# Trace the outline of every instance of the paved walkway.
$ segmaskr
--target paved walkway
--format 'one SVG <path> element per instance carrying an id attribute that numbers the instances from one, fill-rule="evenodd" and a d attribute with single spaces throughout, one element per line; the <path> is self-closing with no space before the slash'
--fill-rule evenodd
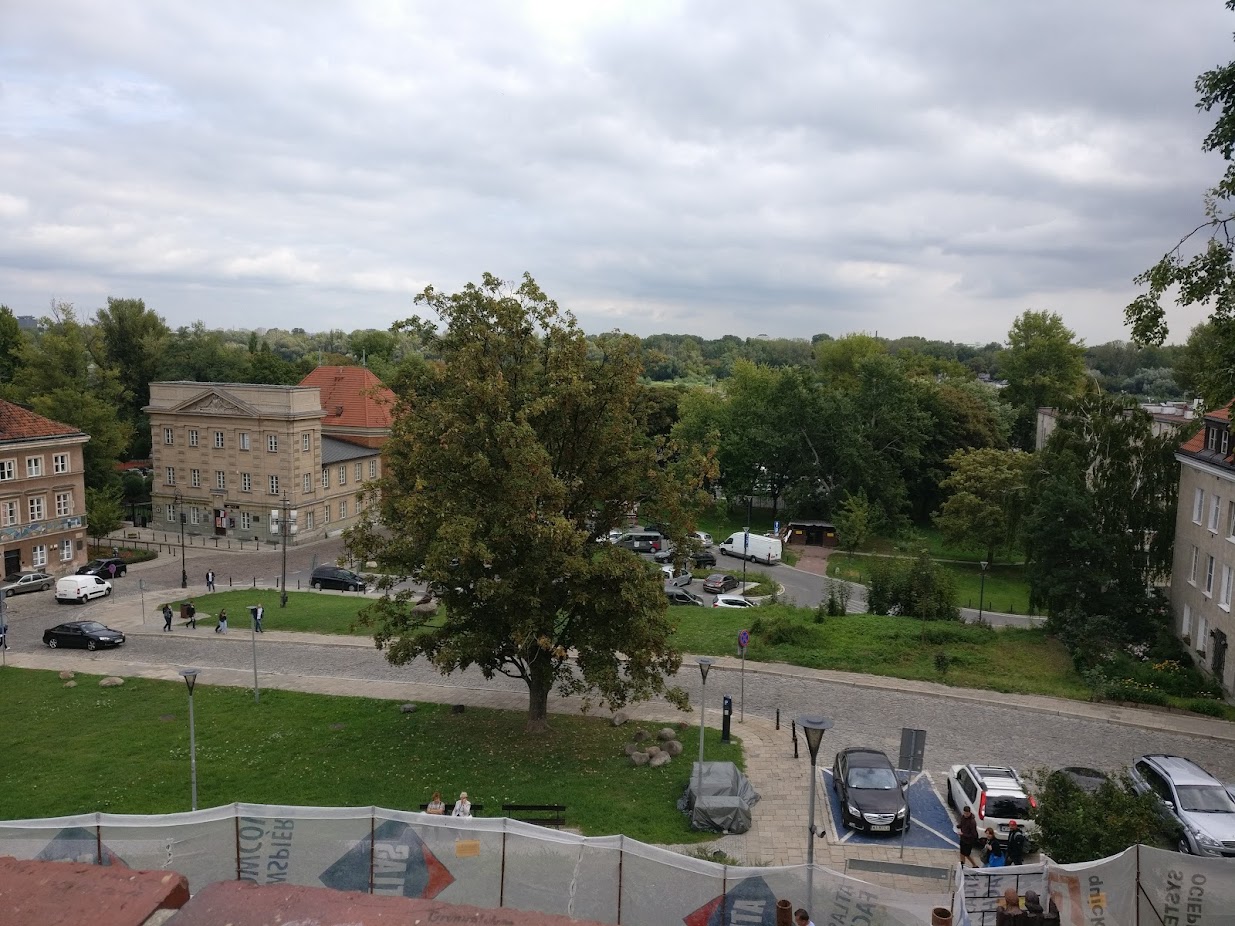
<path id="1" fill-rule="evenodd" d="M 742 742 L 747 775 L 761 795 L 749 833 L 718 838 L 711 846 L 749 865 L 805 864 L 809 831 L 806 810 L 810 777 L 808 751 L 801 741 L 797 760 L 786 717 L 780 730 L 769 720 L 753 716 L 733 725 L 733 735 Z M 1081 717 L 1153 731 L 1163 730 L 1235 744 L 1235 724 L 1198 715 L 1167 713 L 1052 698 L 953 688 L 932 683 L 803 668 L 785 665 L 746 663 L 745 672 L 836 683 L 857 687 L 986 704 L 996 703 L 1050 715 Z M 397 681 L 370 680 L 365 683 L 365 696 L 402 701 L 444 702 L 499 709 L 525 710 L 527 700 L 521 693 L 484 687 L 459 687 Z M 847 858 L 902 861 L 899 845 L 839 845 L 834 839 L 826 808 L 827 797 L 821 780 L 817 800 L 817 817 L 828 832 L 815 842 L 815 863 L 843 872 Z M 152 612 L 144 622 L 130 602 L 109 601 L 92 604 L 90 616 L 135 636 L 161 634 L 161 620 Z M 8 655 L 9 665 L 48 670 L 68 669 L 97 674 L 102 667 L 91 653 L 48 650 Z M 356 694 L 354 679 L 260 672 L 261 686 L 351 697 Z M 262 644 L 294 643 L 372 649 L 371 639 L 272 630 L 264 633 Z M 175 668 L 107 659 L 106 670 L 114 674 L 179 681 Z M 956 857 L 951 851 L 907 848 L 902 855 L 904 863 L 950 868 Z M 626 711 L 632 719 L 656 722 L 679 722 L 683 715 L 666 704 L 639 704 Z M 251 670 L 214 668 L 201 683 L 245 687 L 253 685 Z M 907 890 L 938 891 L 941 883 L 900 875 L 862 875 L 866 878 Z M 248 647 L 251 635 L 237 627 L 219 641 Z M 554 698 L 550 708 L 556 712 L 579 712 L 579 700 Z M 719 656 L 716 666 L 737 670 L 740 660 Z M 721 717 L 715 711 L 707 713 L 707 725 L 719 727 Z"/>

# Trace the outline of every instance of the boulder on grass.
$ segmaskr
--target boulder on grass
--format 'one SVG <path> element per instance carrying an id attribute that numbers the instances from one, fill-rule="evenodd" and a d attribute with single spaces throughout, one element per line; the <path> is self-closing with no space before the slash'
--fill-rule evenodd
<path id="1" fill-rule="evenodd" d="M 400 706 L 401 713 L 413 713 L 417 711 L 418 705 L 414 703 L 405 703 Z"/>
<path id="2" fill-rule="evenodd" d="M 124 679 L 116 676 L 108 676 L 99 681 L 99 687 L 116 687 L 124 685 Z"/>
<path id="3" fill-rule="evenodd" d="M 650 745 L 645 750 L 651 758 L 661 753 L 660 746 Z"/>
<path id="4" fill-rule="evenodd" d="M 636 730 L 633 736 L 634 741 L 638 742 L 642 742 L 648 738 L 648 734 L 645 730 L 639 729 L 641 730 Z"/>
<path id="5" fill-rule="evenodd" d="M 649 761 L 649 766 L 655 768 L 661 767 L 668 764 L 671 760 L 670 756 L 663 752 L 661 752 L 656 755 L 651 757 Z"/>
<path id="6" fill-rule="evenodd" d="M 631 756 L 635 753 L 640 751 L 639 747 L 636 743 L 630 742 L 624 745 L 624 752 L 626 756 Z"/>
<path id="7" fill-rule="evenodd" d="M 612 716 L 612 725 L 616 727 L 624 725 L 628 722 L 628 717 L 625 712 L 619 711 Z"/>
<path id="8" fill-rule="evenodd" d="M 675 732 L 672 728 L 666 727 L 658 731 L 657 738 L 662 741 L 668 741 L 676 738 Z"/>
<path id="9" fill-rule="evenodd" d="M 642 766 L 649 763 L 649 756 L 643 752 L 635 752 L 630 757 L 633 765 L 638 766 Z"/>
<path id="10" fill-rule="evenodd" d="M 63 670 L 59 672 L 59 678 L 62 680 L 70 680 L 75 678 L 75 672 L 68 670 Z"/>
<path id="11" fill-rule="evenodd" d="M 663 743 L 661 748 L 663 752 L 671 756 L 677 756 L 682 754 L 683 747 L 680 741 L 674 739 Z"/>
<path id="12" fill-rule="evenodd" d="M 63 687 L 68 688 L 74 688 L 77 686 L 77 682 L 74 680 L 70 680 L 65 683 Z"/>

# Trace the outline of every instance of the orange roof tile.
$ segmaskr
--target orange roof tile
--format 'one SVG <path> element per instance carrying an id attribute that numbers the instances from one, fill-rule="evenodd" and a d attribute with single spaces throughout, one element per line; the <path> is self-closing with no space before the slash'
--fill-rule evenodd
<path id="1" fill-rule="evenodd" d="M 391 427 L 391 411 L 396 397 L 368 368 L 356 366 L 331 367 L 319 366 L 301 381 L 300 386 L 317 386 L 320 391 L 323 410 L 323 425 L 329 427 L 387 429 Z"/>
<path id="2" fill-rule="evenodd" d="M 0 400 L 0 442 L 27 440 L 80 435 L 84 433 L 79 428 L 51 420 L 24 407 L 4 400 Z"/>

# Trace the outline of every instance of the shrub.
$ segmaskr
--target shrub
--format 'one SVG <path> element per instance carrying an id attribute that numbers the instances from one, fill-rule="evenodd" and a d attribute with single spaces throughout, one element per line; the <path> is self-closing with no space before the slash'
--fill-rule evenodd
<path id="1" fill-rule="evenodd" d="M 1107 685 L 1105 695 L 1106 699 L 1160 706 L 1166 706 L 1170 703 L 1168 696 L 1163 692 L 1156 689 L 1143 687 L 1131 679 L 1123 679 L 1118 681 L 1112 681 Z"/>
<path id="2" fill-rule="evenodd" d="M 767 644 L 772 646 L 781 645 L 802 646 L 811 643 L 815 635 L 812 628 L 806 625 L 794 622 L 782 617 L 778 617 L 768 621 L 760 628 L 763 638 Z"/>
<path id="3" fill-rule="evenodd" d="M 960 613 L 956 603 L 955 583 L 952 574 L 933 561 L 926 552 L 911 560 L 884 559 L 877 562 L 872 571 L 867 600 L 868 609 L 877 615 L 898 614 L 928 620 L 959 620 Z"/>
<path id="4" fill-rule="evenodd" d="M 1219 701 L 1203 698 L 1195 698 L 1187 701 L 1184 706 L 1188 710 L 1192 712 L 1209 716 L 1221 718 L 1226 717 L 1226 710 L 1224 705 Z"/>

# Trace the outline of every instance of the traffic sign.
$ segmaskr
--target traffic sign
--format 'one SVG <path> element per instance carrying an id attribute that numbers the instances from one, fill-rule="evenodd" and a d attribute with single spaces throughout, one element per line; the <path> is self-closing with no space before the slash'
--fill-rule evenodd
<path id="1" fill-rule="evenodd" d="M 738 637 L 738 646 L 744 649 L 748 646 L 750 638 L 749 631 L 744 629 L 739 632 Z"/>

